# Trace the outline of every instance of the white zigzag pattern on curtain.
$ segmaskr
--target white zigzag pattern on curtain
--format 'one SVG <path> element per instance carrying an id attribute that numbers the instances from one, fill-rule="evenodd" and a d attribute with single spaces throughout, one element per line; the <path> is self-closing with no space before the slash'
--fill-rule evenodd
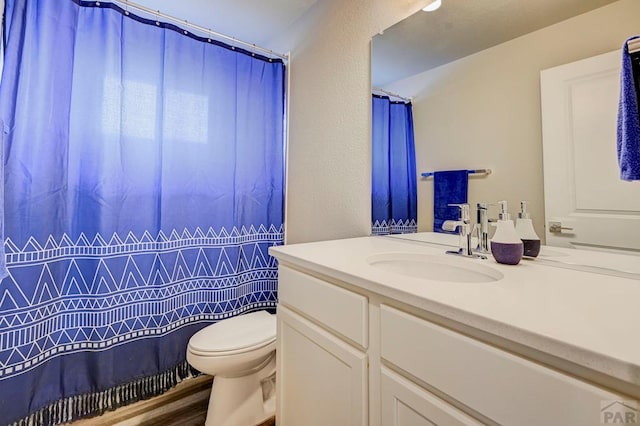
<path id="1" fill-rule="evenodd" d="M 44 245 L 31 238 L 21 250 L 8 238 L 5 242 L 6 258 L 10 275 L 0 284 L 0 378 L 5 378 L 34 368 L 52 357 L 83 351 L 101 351 L 133 340 L 160 336 L 194 322 L 217 320 L 258 308 L 275 307 L 277 296 L 277 262 L 265 253 L 268 246 L 282 244 L 283 226 L 262 226 L 221 231 L 172 231 L 168 236 L 160 231 L 155 239 L 146 231 L 139 239 L 130 232 L 124 239 L 115 234 L 107 241 L 97 234 L 91 242 L 83 234 L 74 241 L 66 235 L 56 242 L 51 236 Z M 39 277 L 37 284 L 28 295 L 20 284 L 23 277 Z"/>
<path id="2" fill-rule="evenodd" d="M 385 220 L 381 221 L 376 220 L 372 226 L 372 235 L 382 235 L 402 233 L 412 233 L 417 232 L 417 223 L 415 219 L 397 220 L 393 219 L 389 222 Z"/>

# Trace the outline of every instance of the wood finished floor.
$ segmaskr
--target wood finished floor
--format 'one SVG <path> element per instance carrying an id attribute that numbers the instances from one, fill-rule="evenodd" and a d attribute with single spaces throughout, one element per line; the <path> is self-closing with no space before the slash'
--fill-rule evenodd
<path id="1" fill-rule="evenodd" d="M 67 425 L 74 426 L 204 426 L 207 412 L 211 385 L 211 377 L 201 376 L 197 378 L 186 380 L 162 396 L 136 403 L 94 418 L 79 420 Z M 276 426 L 275 417 L 273 417 L 256 426 Z"/>
<path id="2" fill-rule="evenodd" d="M 160 417 L 156 419 L 152 419 L 138 423 L 141 426 L 204 426 L 205 422 L 208 405 L 208 401 L 203 401 L 205 402 L 196 405 L 192 405 Z"/>
<path id="3" fill-rule="evenodd" d="M 141 426 L 204 426 L 206 418 L 206 413 L 208 405 L 208 402 L 194 412 L 191 408 L 182 412 L 178 411 L 169 416 L 163 416 L 163 418 L 140 423 L 138 424 Z M 274 416 L 266 421 L 255 426 L 276 426 L 275 417 Z"/>

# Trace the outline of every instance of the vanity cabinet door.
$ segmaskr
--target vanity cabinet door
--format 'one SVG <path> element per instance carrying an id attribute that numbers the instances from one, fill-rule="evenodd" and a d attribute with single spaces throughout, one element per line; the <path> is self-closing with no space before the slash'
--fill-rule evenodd
<path id="1" fill-rule="evenodd" d="M 452 426 L 481 425 L 479 422 L 422 388 L 382 366 L 381 373 L 381 421 L 383 426 L 421 426 L 448 425 Z"/>
<path id="2" fill-rule="evenodd" d="M 294 312 L 281 305 L 278 308 L 277 375 L 277 421 L 279 426 L 289 426 L 366 425 L 368 421 L 368 396 L 367 355 Z"/>
<path id="3" fill-rule="evenodd" d="M 603 406 L 628 399 L 623 395 L 617 394 L 468 337 L 451 330 L 391 307 L 383 305 L 381 309 L 381 356 L 385 363 L 392 365 L 427 384 L 433 388 L 498 424 L 529 426 L 552 425 L 600 426 Z"/>

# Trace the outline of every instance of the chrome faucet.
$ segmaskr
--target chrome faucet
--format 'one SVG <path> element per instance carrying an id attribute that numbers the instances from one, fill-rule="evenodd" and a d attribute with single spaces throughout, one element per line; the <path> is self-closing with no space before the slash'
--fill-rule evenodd
<path id="1" fill-rule="evenodd" d="M 495 222 L 495 220 L 488 217 L 488 210 L 489 206 L 495 204 L 481 203 L 477 203 L 477 223 L 475 227 L 477 236 L 478 242 L 477 246 L 475 250 L 480 253 L 489 253 L 489 222 Z"/>
<path id="2" fill-rule="evenodd" d="M 450 220 L 444 222 L 441 229 L 448 231 L 454 231 L 458 228 L 459 242 L 459 249 L 456 251 L 447 251 L 446 254 L 453 254 L 467 257 L 482 258 L 487 258 L 484 256 L 472 253 L 471 239 L 472 235 L 472 226 L 470 222 L 470 209 L 469 204 L 449 204 L 449 206 L 455 206 L 460 208 L 460 219 L 456 221 Z"/>

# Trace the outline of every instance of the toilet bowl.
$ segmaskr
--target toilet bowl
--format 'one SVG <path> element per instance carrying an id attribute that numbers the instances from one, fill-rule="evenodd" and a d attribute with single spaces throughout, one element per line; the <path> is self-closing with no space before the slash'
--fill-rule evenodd
<path id="1" fill-rule="evenodd" d="M 202 329 L 191 337 L 187 350 L 187 360 L 191 366 L 203 373 L 215 376 L 207 413 L 206 426 L 252 426 L 263 422 L 275 414 L 275 365 L 276 316 L 264 311 L 260 311 L 223 320 Z"/>

